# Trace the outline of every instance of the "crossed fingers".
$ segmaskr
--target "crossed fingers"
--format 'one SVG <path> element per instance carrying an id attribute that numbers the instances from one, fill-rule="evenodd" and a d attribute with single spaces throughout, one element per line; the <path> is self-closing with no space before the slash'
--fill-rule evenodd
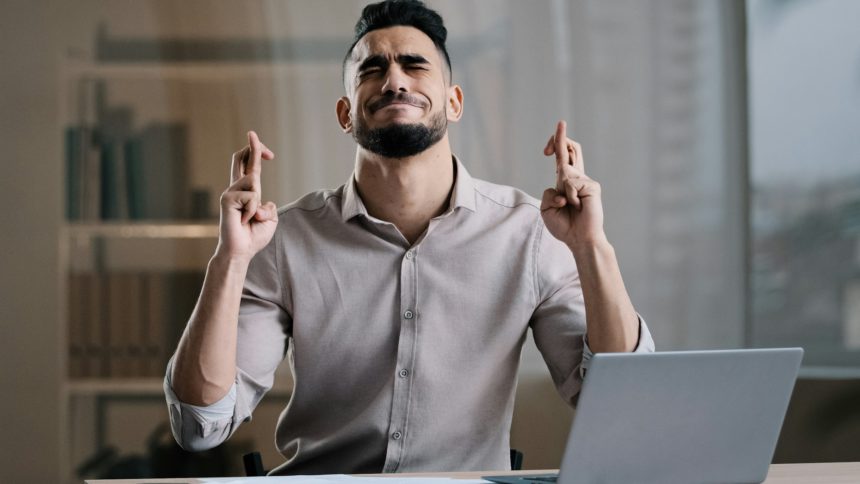
<path id="1" fill-rule="evenodd" d="M 258 219 L 265 218 L 268 213 L 267 208 L 262 211 L 257 210 L 262 206 L 261 197 L 261 176 L 262 160 L 274 160 L 274 153 L 260 141 L 258 135 L 253 131 L 248 131 L 248 145 L 233 154 L 231 161 L 231 183 L 226 192 L 234 192 L 234 199 L 243 206 L 241 221 L 244 224 L 249 222 L 255 215 Z"/>
<path id="2" fill-rule="evenodd" d="M 563 120 L 558 122 L 556 132 L 549 139 L 544 149 L 544 155 L 549 156 L 555 154 L 556 162 L 556 181 L 554 201 L 557 207 L 570 203 L 577 209 L 581 207 L 580 192 L 590 180 L 585 174 L 581 145 L 575 141 L 567 137 L 566 133 L 567 123 Z"/>
<path id="3" fill-rule="evenodd" d="M 253 131 L 248 131 L 248 145 L 233 154 L 231 162 L 231 183 L 234 183 L 243 177 L 248 176 L 256 177 L 258 183 L 261 171 L 261 159 L 270 160 L 274 159 L 274 153 L 260 141 L 258 135 Z"/>
<path id="4" fill-rule="evenodd" d="M 567 137 L 566 133 L 567 123 L 563 120 L 558 122 L 555 134 L 551 135 L 544 149 L 544 153 L 547 157 L 555 153 L 556 161 L 556 170 L 559 177 L 557 181 L 557 185 L 561 183 L 561 178 L 566 171 L 570 172 L 570 167 L 575 168 L 580 175 L 584 175 L 584 164 L 581 145 L 575 141 Z"/>

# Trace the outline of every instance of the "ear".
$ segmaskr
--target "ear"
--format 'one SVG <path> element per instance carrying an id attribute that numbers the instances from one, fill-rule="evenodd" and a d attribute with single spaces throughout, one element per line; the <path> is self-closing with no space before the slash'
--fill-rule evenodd
<path id="1" fill-rule="evenodd" d="M 336 104 L 336 113 L 339 125 L 345 133 L 350 133 L 352 130 L 352 120 L 350 114 L 350 110 L 351 108 L 349 98 L 345 97 L 339 98 Z"/>
<path id="2" fill-rule="evenodd" d="M 463 109 L 463 92 L 459 85 L 453 85 L 448 88 L 448 97 L 446 109 L 447 119 L 451 122 L 457 122 L 462 117 Z"/>

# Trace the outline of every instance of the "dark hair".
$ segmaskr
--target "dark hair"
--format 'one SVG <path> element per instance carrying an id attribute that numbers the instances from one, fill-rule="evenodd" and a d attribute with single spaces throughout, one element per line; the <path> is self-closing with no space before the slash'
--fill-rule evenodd
<path id="1" fill-rule="evenodd" d="M 374 30 L 395 26 L 409 26 L 420 30 L 430 38 L 444 59 L 451 82 L 451 62 L 445 44 L 447 37 L 447 31 L 442 18 L 437 12 L 429 8 L 420 0 L 386 0 L 381 2 L 367 5 L 363 10 L 355 26 L 355 36 L 351 45 L 347 52 L 342 64 L 344 80 L 345 82 L 346 65 L 349 60 L 355 46 L 363 36 Z"/>

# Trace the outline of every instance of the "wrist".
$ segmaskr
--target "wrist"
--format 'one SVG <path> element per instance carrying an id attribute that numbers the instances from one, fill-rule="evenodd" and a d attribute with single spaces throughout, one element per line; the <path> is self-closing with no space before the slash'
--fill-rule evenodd
<path id="1" fill-rule="evenodd" d="M 210 269 L 218 269 L 229 272 L 246 272 L 252 258 L 250 255 L 230 253 L 219 250 L 219 247 L 211 258 L 208 265 Z"/>
<path id="2" fill-rule="evenodd" d="M 593 253 L 597 251 L 615 250 L 614 249 L 603 232 L 596 236 L 578 240 L 573 242 L 567 242 L 566 244 L 569 249 L 575 256 L 579 254 Z"/>

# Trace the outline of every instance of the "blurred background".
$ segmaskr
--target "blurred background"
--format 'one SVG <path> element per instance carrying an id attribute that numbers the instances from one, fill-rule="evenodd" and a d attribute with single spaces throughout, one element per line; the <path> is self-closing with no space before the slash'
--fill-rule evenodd
<path id="1" fill-rule="evenodd" d="M 282 205 L 313 189 L 335 187 L 348 180 L 354 161 L 354 143 L 336 124 L 333 104 L 342 93 L 341 62 L 364 1 L 329 0 L 227 1 L 86 0 L 77 2 L 4 0 L 0 20 L 0 138 L 2 142 L 0 304 L 3 431 L 0 435 L 0 482 L 80 482 L 81 477 L 120 476 L 241 475 L 241 453 L 257 449 L 268 469 L 283 461 L 274 446 L 274 425 L 290 396 L 290 372 L 285 368 L 254 416 L 227 444 L 203 454 L 186 454 L 172 444 L 161 386 L 163 370 L 194 303 L 217 236 L 218 199 L 228 180 L 230 154 L 246 143 L 244 132 L 253 128 L 278 156 L 263 169 L 263 197 Z M 860 210 L 860 3 L 847 0 L 660 0 L 563 1 L 430 0 L 447 22 L 454 79 L 465 91 L 465 116 L 450 128 L 453 148 L 475 177 L 522 188 L 536 197 L 554 181 L 553 162 L 540 153 L 558 118 L 569 120 L 569 134 L 583 145 L 588 173 L 603 184 L 607 228 L 635 306 L 648 322 L 660 350 L 800 346 L 807 351 L 774 460 L 778 462 L 860 461 Z M 540 356 L 530 342 L 524 353 L 511 445 L 525 452 L 525 468 L 557 468 L 573 412 L 558 399 Z"/>

